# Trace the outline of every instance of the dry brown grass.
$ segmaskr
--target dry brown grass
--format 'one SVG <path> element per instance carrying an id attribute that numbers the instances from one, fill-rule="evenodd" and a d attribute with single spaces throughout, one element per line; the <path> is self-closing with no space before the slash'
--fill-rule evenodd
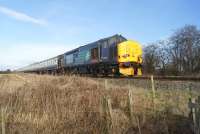
<path id="1" fill-rule="evenodd" d="M 104 116 L 102 116 L 102 98 L 105 96 L 112 100 L 113 116 L 112 133 L 117 133 L 138 134 L 138 124 L 143 134 L 178 134 L 176 133 L 184 134 L 188 134 L 192 133 L 190 127 L 190 122 L 187 117 L 188 114 L 187 103 L 190 93 L 186 91 L 175 90 L 157 91 L 155 102 L 155 109 L 153 109 L 151 90 L 136 88 L 133 86 L 118 86 L 117 84 L 113 85 L 108 83 L 107 89 L 105 89 L 104 82 L 99 82 L 90 78 L 86 78 L 75 76 L 52 76 L 42 75 L 44 76 L 29 74 L 9 74 L 9 75 L 0 75 L 0 108 L 4 111 L 6 127 L 6 133 L 17 134 L 25 133 L 30 134 L 42 133 L 46 134 L 53 133 L 73 133 L 80 134 L 84 133 L 88 134 L 92 133 L 96 134 L 105 133 L 105 129 L 106 125 Z M 134 121 L 132 125 L 130 122 L 128 103 L 128 91 L 129 89 L 133 90 L 133 109 Z"/>

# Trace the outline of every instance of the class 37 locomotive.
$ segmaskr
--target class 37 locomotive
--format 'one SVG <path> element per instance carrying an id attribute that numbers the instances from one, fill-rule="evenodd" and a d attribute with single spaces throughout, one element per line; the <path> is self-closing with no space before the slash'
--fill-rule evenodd
<path id="1" fill-rule="evenodd" d="M 60 73 L 73 72 L 83 74 L 95 74 L 112 75 L 110 74 L 128 76 L 142 75 L 142 49 L 141 44 L 137 42 L 132 40 L 128 40 L 122 36 L 117 34 L 113 36 L 99 40 L 89 44 L 83 45 L 75 49 L 50 59 L 35 63 L 20 69 L 18 71 L 26 72 L 47 73 Z"/>

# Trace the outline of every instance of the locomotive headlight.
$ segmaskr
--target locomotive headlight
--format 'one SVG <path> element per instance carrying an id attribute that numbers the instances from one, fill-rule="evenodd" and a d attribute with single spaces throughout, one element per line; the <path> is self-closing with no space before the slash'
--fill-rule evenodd
<path id="1" fill-rule="evenodd" d="M 130 56 L 129 54 L 125 54 L 121 57 L 126 58 Z"/>

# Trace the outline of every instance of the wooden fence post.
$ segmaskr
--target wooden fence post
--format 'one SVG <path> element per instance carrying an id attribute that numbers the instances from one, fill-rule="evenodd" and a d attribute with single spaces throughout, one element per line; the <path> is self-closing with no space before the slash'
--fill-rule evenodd
<path id="1" fill-rule="evenodd" d="M 108 81 L 109 80 L 105 79 L 104 84 L 105 89 L 107 90 L 108 88 Z"/>
<path id="2" fill-rule="evenodd" d="M 197 103 L 198 106 L 196 110 L 196 115 L 197 121 L 196 119 L 197 127 L 197 133 L 199 134 L 200 132 L 200 106 L 199 108 L 200 104 L 200 96 L 198 96 Z"/>
<path id="3" fill-rule="evenodd" d="M 190 110 L 189 117 L 190 118 L 191 118 L 193 122 L 193 127 L 192 125 L 194 133 L 195 134 L 200 134 L 200 97 L 199 95 L 197 99 L 193 98 L 189 98 L 189 102 L 188 105 Z"/>
<path id="4" fill-rule="evenodd" d="M 189 98 L 189 105 L 188 105 L 190 109 L 190 112 L 189 117 L 192 118 L 193 124 L 193 128 L 194 134 L 199 134 L 200 132 L 200 114 L 199 116 L 200 112 L 200 97 L 199 95 L 197 100 L 194 99 L 196 98 Z"/>
<path id="5" fill-rule="evenodd" d="M 197 134 L 196 129 L 197 125 L 196 124 L 196 108 L 194 107 L 192 107 L 192 117 L 194 125 L 194 133 Z M 195 98 L 191 98 L 193 99 L 191 100 L 194 105 L 195 103 Z"/>
<path id="6" fill-rule="evenodd" d="M 109 130 L 108 132 L 109 129 L 109 126 L 107 122 L 107 115 L 106 117 L 107 113 L 107 109 L 106 106 L 107 108 L 106 103 L 106 97 L 103 96 L 102 100 L 101 101 L 100 114 L 101 117 L 103 117 L 103 123 L 102 121 L 103 129 L 104 130 L 102 130 L 104 134 L 109 134 Z"/>
<path id="7" fill-rule="evenodd" d="M 113 126 L 113 116 L 112 109 L 111 100 L 106 97 L 103 97 L 102 104 L 102 114 L 105 120 L 106 127 L 104 129 L 104 133 L 107 134 L 112 134 L 113 132 L 113 128 L 112 130 Z"/>
<path id="8" fill-rule="evenodd" d="M 136 117 L 138 128 L 139 134 L 141 134 L 141 131 L 139 119 L 140 118 Z"/>
<path id="9" fill-rule="evenodd" d="M 1 122 L 2 130 L 2 134 L 5 134 L 6 133 L 5 128 L 5 116 L 4 111 L 5 110 L 1 109 Z"/>
<path id="10" fill-rule="evenodd" d="M 152 88 L 153 98 L 155 98 L 155 92 L 154 79 L 152 74 L 151 76 L 151 80 Z"/>
<path id="11" fill-rule="evenodd" d="M 155 88 L 153 75 L 151 75 L 151 79 L 152 91 L 152 98 L 153 106 L 153 110 L 155 110 L 155 99 L 156 97 Z"/>
<path id="12" fill-rule="evenodd" d="M 129 109 L 129 112 L 131 124 L 133 125 L 133 107 L 132 109 L 133 105 L 132 92 L 133 91 L 129 90 L 128 96 L 128 100 L 129 104 L 128 102 L 129 107 L 128 105 Z"/>
<path id="13" fill-rule="evenodd" d="M 191 107 L 192 103 L 192 99 L 193 98 L 189 97 L 188 107 L 190 110 L 189 114 L 189 118 L 193 119 L 192 118 L 192 105 Z"/>
<path id="14" fill-rule="evenodd" d="M 192 92 L 191 83 L 188 88 L 189 94 L 189 98 L 192 98 Z"/>
<path id="15" fill-rule="evenodd" d="M 132 90 L 129 90 L 128 97 L 128 103 L 129 107 L 128 105 L 129 109 L 130 121 L 133 126 L 134 124 L 134 122 L 133 117 L 134 119 L 133 110 L 133 97 Z M 141 130 L 140 126 L 139 119 L 136 115 L 135 118 L 136 119 L 138 128 L 139 134 L 141 134 Z"/>
<path id="16" fill-rule="evenodd" d="M 108 109 L 110 121 L 111 125 L 110 123 L 110 130 L 112 134 L 113 131 L 113 116 L 112 109 L 111 100 L 109 99 L 108 98 L 107 103 Z"/>

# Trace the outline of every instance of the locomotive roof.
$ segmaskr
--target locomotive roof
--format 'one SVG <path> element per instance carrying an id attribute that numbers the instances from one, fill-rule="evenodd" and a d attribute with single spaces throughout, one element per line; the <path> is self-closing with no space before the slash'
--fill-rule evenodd
<path id="1" fill-rule="evenodd" d="M 106 38 L 101 39 L 91 43 L 89 43 L 85 45 L 83 45 L 77 48 L 72 50 L 65 53 L 63 54 L 69 54 L 74 53 L 74 52 L 79 50 L 80 48 L 84 47 L 88 47 L 93 45 L 99 42 L 107 41 L 114 38 L 117 39 L 128 40 L 126 38 L 121 35 L 117 34 L 114 35 Z"/>
<path id="2" fill-rule="evenodd" d="M 89 46 L 99 42 L 107 41 L 114 38 L 117 40 L 117 39 L 128 40 L 126 38 L 121 35 L 117 34 L 114 35 L 106 38 L 104 38 L 99 40 L 85 45 L 84 45 L 80 47 Z"/>

